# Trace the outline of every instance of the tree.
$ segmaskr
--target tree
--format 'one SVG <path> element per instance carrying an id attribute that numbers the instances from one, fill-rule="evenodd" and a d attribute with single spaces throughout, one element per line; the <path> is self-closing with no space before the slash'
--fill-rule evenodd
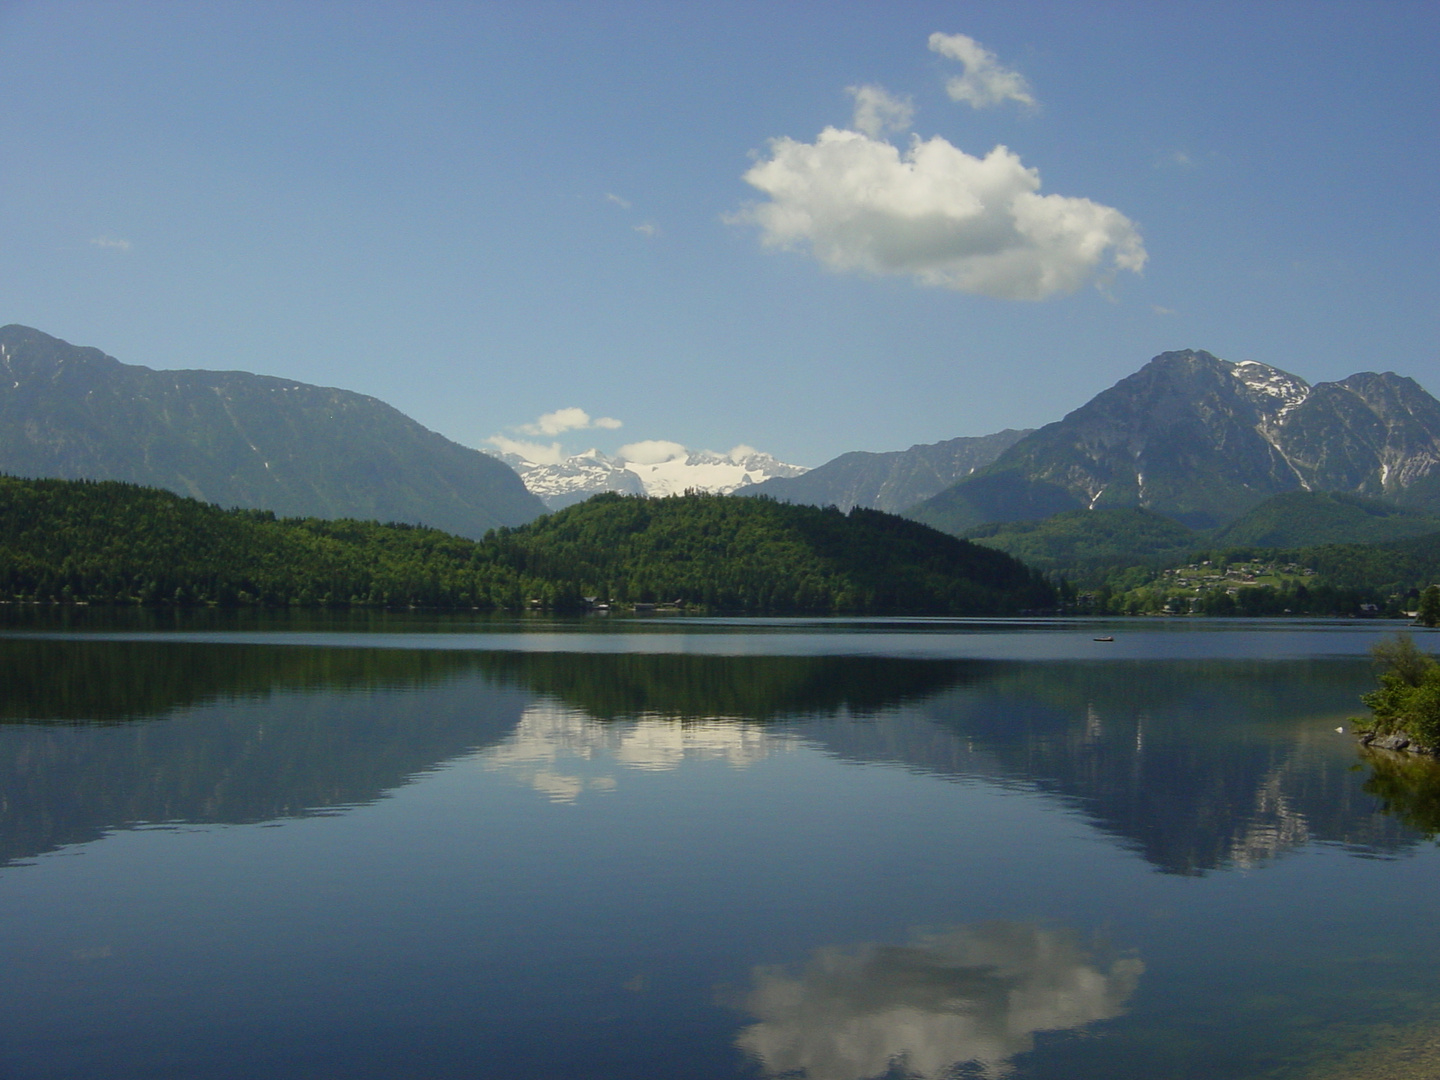
<path id="1" fill-rule="evenodd" d="M 1435 661 L 1417 648 L 1412 637 L 1406 633 L 1397 633 L 1393 638 L 1380 640 L 1371 647 L 1370 652 L 1383 674 L 1393 674 L 1406 685 L 1413 687 L 1421 685 L 1435 665 Z"/>
<path id="2" fill-rule="evenodd" d="M 1440 624 L 1440 585 L 1430 584 L 1421 595 L 1416 620 L 1418 624 L 1429 628 L 1433 628 Z"/>
<path id="3" fill-rule="evenodd" d="M 1440 663 L 1417 649 L 1408 634 L 1397 634 L 1394 639 L 1377 643 L 1371 652 L 1382 668 L 1377 689 L 1362 696 L 1362 701 L 1371 709 L 1372 718 L 1358 721 L 1358 727 L 1378 735 L 1401 734 L 1427 748 L 1440 748 Z"/>

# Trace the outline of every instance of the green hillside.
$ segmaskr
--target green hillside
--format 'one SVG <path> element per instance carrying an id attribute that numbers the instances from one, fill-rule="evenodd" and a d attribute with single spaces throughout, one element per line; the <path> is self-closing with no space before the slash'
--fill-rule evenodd
<path id="1" fill-rule="evenodd" d="M 1324 544 L 1290 548 L 1273 548 L 1260 546 L 1215 548 L 1196 552 L 1189 561 L 1181 560 L 1165 565 L 1116 567 L 1081 580 L 1078 610 L 1123 614 L 1286 615 L 1354 616 L 1367 614 L 1399 617 L 1417 607 L 1422 590 L 1440 581 L 1440 533 L 1380 544 Z"/>
<path id="2" fill-rule="evenodd" d="M 516 529 L 499 529 L 478 542 L 415 526 L 346 520 L 278 519 L 264 511 L 227 510 L 162 491 L 115 482 L 0 479 L 0 599 L 110 603 L 417 606 L 515 610 L 531 606 L 577 611 L 589 596 L 624 604 L 664 601 L 715 611 L 987 614 L 1047 606 L 1054 591 L 1035 574 L 1013 558 L 877 511 L 840 512 L 709 494 L 653 499 L 605 495 Z"/>
<path id="3" fill-rule="evenodd" d="M 259 604 L 383 602 L 470 606 L 497 581 L 476 558 L 478 543 L 429 529 L 342 520 L 277 519 L 267 511 L 226 510 L 160 490 L 112 481 L 35 480 L 0 477 L 0 598 L 83 599 L 100 602 Z"/>
<path id="4" fill-rule="evenodd" d="M 1002 550 L 1041 570 L 1054 570 L 1077 574 L 1103 568 L 1156 562 L 1185 556 L 1203 541 L 1203 535 L 1161 514 L 1138 508 L 1117 508 L 1105 510 L 1071 510 L 1039 521 L 995 523 L 968 530 L 966 537 L 977 543 Z"/>
<path id="5" fill-rule="evenodd" d="M 591 594 L 644 602 L 675 600 L 719 610 L 950 613 L 1000 612 L 1045 606 L 1054 598 L 1048 585 L 1018 560 L 890 514 L 857 508 L 850 512 L 717 495 L 695 494 L 659 499 L 606 494 L 486 540 L 497 561 L 514 571 L 572 585 Z"/>
<path id="6" fill-rule="evenodd" d="M 1274 548 L 1339 543 L 1381 543 L 1440 531 L 1440 520 L 1423 512 L 1372 499 L 1336 492 L 1291 492 L 1274 496 L 1233 522 L 1211 534 L 1209 542 L 1217 546 L 1254 546 Z"/>
<path id="7" fill-rule="evenodd" d="M 1440 580 L 1440 532 L 1379 544 L 1333 544 L 1300 549 L 1294 559 L 1314 568 L 1321 577 L 1339 587 L 1364 588 L 1402 592 L 1421 589 Z"/>
<path id="8" fill-rule="evenodd" d="M 1193 530 L 1164 515 L 1138 508 L 1071 510 L 1035 521 L 995 523 L 972 528 L 963 535 L 974 542 L 1007 552 L 1044 572 L 1061 574 L 1076 583 L 1128 588 L 1162 567 L 1180 567 L 1193 561 L 1201 550 L 1238 561 L 1257 559 L 1286 562 L 1322 558 L 1331 576 L 1355 587 L 1397 581 L 1406 574 L 1399 569 L 1395 556 L 1371 547 L 1440 531 L 1440 519 L 1389 503 L 1340 493 L 1292 492 L 1271 497 L 1232 523 L 1214 531 Z M 1314 550 L 1342 545 L 1344 552 L 1319 555 Z"/>

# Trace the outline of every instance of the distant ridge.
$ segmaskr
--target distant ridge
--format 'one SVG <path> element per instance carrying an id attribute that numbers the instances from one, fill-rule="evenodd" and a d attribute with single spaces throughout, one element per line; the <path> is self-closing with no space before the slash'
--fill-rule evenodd
<path id="1" fill-rule="evenodd" d="M 1336 492 L 1381 499 L 1431 512 L 1440 510 L 1440 404 L 1413 380 L 1391 373 L 1361 372 L 1342 381 L 1312 385 L 1286 372 L 1251 360 L 1233 364 L 1202 351 L 1166 352 L 1064 418 L 1018 441 L 989 465 L 908 511 L 916 519 L 957 534 L 986 523 L 1037 519 L 1070 510 L 1141 506 L 1197 529 L 1212 529 L 1235 519 L 1271 496 L 1291 491 Z"/>
<path id="2" fill-rule="evenodd" d="M 766 495 L 783 502 L 821 506 L 833 505 L 845 512 L 858 506 L 897 514 L 936 494 L 993 460 L 1032 431 L 1007 429 L 987 436 L 957 438 L 933 444 L 918 444 L 903 451 L 846 453 L 799 476 L 772 478 L 736 493 L 747 495 Z"/>
<path id="3" fill-rule="evenodd" d="M 161 488 L 224 506 L 272 510 L 282 516 L 370 519 L 419 523 L 476 539 L 493 527 L 521 525 L 544 513 L 544 507 L 508 466 L 488 455 L 450 441 L 375 398 L 343 390 L 235 371 L 182 370 L 162 371 L 122 363 L 94 348 L 80 348 L 31 328 L 11 324 L 0 329 L 0 472 L 21 476 L 125 481 Z"/>

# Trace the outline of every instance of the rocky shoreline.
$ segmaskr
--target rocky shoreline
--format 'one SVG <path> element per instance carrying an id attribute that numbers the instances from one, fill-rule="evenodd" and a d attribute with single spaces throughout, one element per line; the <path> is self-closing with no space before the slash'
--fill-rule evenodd
<path id="1" fill-rule="evenodd" d="M 1404 752 L 1432 756 L 1440 755 L 1440 750 L 1421 744 L 1402 732 L 1398 732 L 1387 735 L 1378 735 L 1368 732 L 1359 735 L 1360 745 L 1370 748 Z"/>

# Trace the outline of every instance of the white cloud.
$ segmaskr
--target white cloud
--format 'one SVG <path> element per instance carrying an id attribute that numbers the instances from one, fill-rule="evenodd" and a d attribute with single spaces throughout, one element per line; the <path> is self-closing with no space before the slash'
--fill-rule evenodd
<path id="1" fill-rule="evenodd" d="M 887 133 L 907 130 L 913 118 L 914 110 L 911 99 L 894 97 L 878 85 L 849 86 L 846 91 L 855 98 L 853 128 L 877 139 Z"/>
<path id="2" fill-rule="evenodd" d="M 652 238 L 659 236 L 661 232 L 660 228 L 652 222 L 644 222 L 633 227 L 634 231 L 647 237 Z"/>
<path id="3" fill-rule="evenodd" d="M 1198 167 L 1198 162 L 1185 148 L 1159 153 L 1153 162 L 1154 169 L 1176 169 L 1184 171 L 1189 171 Z"/>
<path id="4" fill-rule="evenodd" d="M 532 436 L 556 436 L 572 431 L 597 429 L 614 430 L 623 427 L 623 421 L 612 417 L 593 418 L 584 410 L 577 407 L 567 407 L 542 415 L 534 422 L 517 426 L 509 430 Z M 560 442 L 543 443 L 515 439 L 503 434 L 497 434 L 484 441 L 506 454 L 514 454 L 534 464 L 547 465 L 560 464 L 570 455 Z"/>
<path id="5" fill-rule="evenodd" d="M 626 210 L 631 209 L 633 203 L 613 193 L 606 193 L 604 197 L 608 201 Z"/>
<path id="6" fill-rule="evenodd" d="M 586 411 L 577 407 L 568 407 L 544 414 L 535 422 L 522 425 L 515 429 L 525 434 L 534 435 L 553 436 L 569 431 L 599 428 L 613 430 L 623 426 L 622 421 L 609 417 L 591 418 Z"/>
<path id="7" fill-rule="evenodd" d="M 1117 269 L 1139 272 L 1148 258 L 1136 226 L 1119 211 L 1087 199 L 1039 194 L 1040 176 L 1003 145 L 981 158 L 969 155 L 938 136 L 925 142 L 916 137 L 904 154 L 893 145 L 858 132 L 826 128 L 812 144 L 781 137 L 770 142 L 770 154 L 744 173 L 744 179 L 771 199 L 732 216 L 731 221 L 759 225 L 766 246 L 808 251 L 830 269 L 910 275 L 920 283 L 1005 299 L 1035 299 L 1074 291 L 1087 280 Z"/>
<path id="8" fill-rule="evenodd" d="M 658 464 L 687 456 L 687 448 L 681 444 L 664 440 L 646 440 L 621 446 L 617 451 L 617 456 L 631 462 L 644 465 Z"/>
<path id="9" fill-rule="evenodd" d="M 1001 104 L 1008 100 L 1032 107 L 1038 105 L 1024 77 L 1017 72 L 1002 66 L 995 55 L 972 38 L 962 34 L 947 35 L 937 32 L 931 34 L 928 40 L 930 50 L 950 59 L 958 61 L 964 66 L 963 74 L 947 80 L 946 90 L 952 100 L 964 102 L 977 109 Z"/>
<path id="10" fill-rule="evenodd" d="M 125 239 L 106 235 L 94 238 L 89 241 L 92 245 L 103 248 L 124 251 L 129 251 L 132 246 L 131 242 Z"/>
<path id="11" fill-rule="evenodd" d="M 932 1080 L 957 1074 L 956 1064 L 979 1066 L 963 1073 L 995 1080 L 1012 1074 L 1010 1059 L 1033 1048 L 1036 1032 L 1067 1030 L 1120 1015 L 1144 968 L 1135 958 L 1117 959 L 1104 970 L 1079 944 L 1074 933 L 1021 923 L 995 922 L 916 937 L 905 946 L 875 944 L 817 949 L 798 978 L 772 966 L 757 968 L 744 1007 L 759 1021 L 741 1031 L 736 1043 L 771 1075 L 802 1075 L 815 1080 L 851 1080 L 902 1073 Z"/>
<path id="12" fill-rule="evenodd" d="M 544 444 L 515 440 L 502 435 L 495 435 L 485 441 L 505 454 L 514 454 L 527 461 L 543 465 L 559 464 L 568 456 L 558 442 Z"/>

